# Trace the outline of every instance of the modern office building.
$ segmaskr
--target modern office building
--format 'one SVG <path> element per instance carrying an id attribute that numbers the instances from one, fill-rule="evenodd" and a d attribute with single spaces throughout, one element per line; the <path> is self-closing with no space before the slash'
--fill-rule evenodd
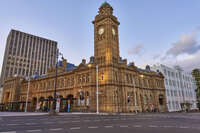
<path id="1" fill-rule="evenodd" d="M 15 30 L 11 30 L 8 36 L 6 44 L 2 69 L 1 74 L 0 85 L 2 86 L 5 78 L 12 77 L 13 75 L 24 76 L 30 76 L 36 73 L 40 75 L 46 73 L 48 68 L 53 65 L 55 65 L 56 61 L 57 42 L 40 37 L 29 34 L 19 31 Z"/>
<path id="2" fill-rule="evenodd" d="M 168 110 L 171 112 L 174 111 L 179 111 L 189 109 L 197 109 L 196 103 L 197 103 L 196 99 L 196 95 L 195 91 L 196 87 L 195 81 L 191 74 L 188 74 L 183 71 L 180 66 L 176 66 L 173 68 L 171 68 L 162 64 L 158 65 L 154 65 L 150 68 L 155 71 L 161 71 L 165 78 L 164 82 L 165 81 L 166 94 Z"/>

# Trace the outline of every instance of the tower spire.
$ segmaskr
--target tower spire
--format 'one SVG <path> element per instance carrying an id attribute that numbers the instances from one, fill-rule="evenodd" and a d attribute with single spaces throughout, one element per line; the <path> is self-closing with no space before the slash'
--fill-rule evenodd
<path id="1" fill-rule="evenodd" d="M 112 15 L 113 13 L 113 9 L 111 5 L 107 2 L 105 0 L 104 4 L 103 2 L 99 9 L 99 15 Z"/>

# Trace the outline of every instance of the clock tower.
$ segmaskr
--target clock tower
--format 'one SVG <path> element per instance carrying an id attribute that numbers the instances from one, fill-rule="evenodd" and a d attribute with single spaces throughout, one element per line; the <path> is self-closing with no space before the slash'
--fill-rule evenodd
<path id="1" fill-rule="evenodd" d="M 113 16 L 113 8 L 106 2 L 104 2 L 100 7 L 97 15 L 96 16 L 94 22 L 93 20 L 94 28 L 94 52 L 95 62 L 98 64 L 116 64 L 118 63 L 120 59 L 119 52 L 119 45 L 118 28 L 119 24 L 120 24 L 115 16 Z"/>

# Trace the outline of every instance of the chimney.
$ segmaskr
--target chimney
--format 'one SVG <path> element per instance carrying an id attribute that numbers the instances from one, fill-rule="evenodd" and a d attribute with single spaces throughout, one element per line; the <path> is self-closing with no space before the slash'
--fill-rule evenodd
<path id="1" fill-rule="evenodd" d="M 86 60 L 84 59 L 82 59 L 82 64 L 86 65 L 84 64 L 86 64 Z"/>
<path id="2" fill-rule="evenodd" d="M 122 60 L 123 64 L 127 65 L 127 59 L 124 59 Z"/>
<path id="3" fill-rule="evenodd" d="M 67 66 L 67 60 L 63 58 L 62 61 L 62 66 L 65 70 Z"/>
<path id="4" fill-rule="evenodd" d="M 91 56 L 90 59 L 90 63 L 94 63 L 94 56 Z"/>
<path id="5" fill-rule="evenodd" d="M 134 63 L 135 62 L 130 62 L 130 66 L 135 66 Z"/>

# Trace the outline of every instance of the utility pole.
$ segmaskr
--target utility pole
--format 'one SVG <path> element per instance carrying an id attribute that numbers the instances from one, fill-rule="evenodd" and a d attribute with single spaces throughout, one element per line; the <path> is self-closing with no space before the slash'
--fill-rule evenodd
<path id="1" fill-rule="evenodd" d="M 99 99 L 98 94 L 99 94 L 98 91 L 98 65 L 96 65 L 96 98 L 97 96 L 96 103 L 97 101 L 96 106 L 96 113 L 99 114 L 99 101 L 98 97 Z"/>
<path id="2" fill-rule="evenodd" d="M 55 75 L 56 73 L 55 78 L 55 83 L 54 96 L 53 103 L 53 107 L 51 107 L 51 109 L 50 114 L 54 115 L 56 112 L 56 99 L 57 101 L 56 94 L 57 83 L 57 79 L 58 71 L 57 73 L 58 69 L 57 71 L 58 67 L 58 61 L 59 55 L 62 55 L 62 60 L 63 58 L 63 56 L 61 52 L 60 54 L 58 49 L 57 48 L 56 59 L 56 71 Z"/>
<path id="3" fill-rule="evenodd" d="M 137 115 L 137 108 L 136 110 L 137 104 L 137 103 L 136 99 L 137 101 L 136 94 L 135 81 L 133 78 L 134 84 L 134 95 L 135 107 L 135 112 Z"/>
<path id="4" fill-rule="evenodd" d="M 30 88 L 30 83 L 31 77 L 30 73 L 31 65 L 31 60 L 30 58 L 29 69 L 28 76 L 29 74 L 28 79 L 29 77 L 28 82 L 28 87 L 26 101 L 25 112 L 27 112 L 28 101 Z"/>
<path id="5" fill-rule="evenodd" d="M 117 88 L 117 98 L 118 110 L 118 114 L 120 114 L 120 109 L 119 96 L 119 88 Z"/>
<path id="6" fill-rule="evenodd" d="M 56 95 L 57 81 L 57 74 L 58 64 L 58 60 L 59 52 L 57 50 L 56 61 L 56 69 L 55 82 L 54 96 L 53 105 L 53 112 L 55 112 L 56 108 L 56 98 L 57 100 Z"/>
<path id="7" fill-rule="evenodd" d="M 25 112 L 27 112 L 28 100 L 30 87 L 30 78 L 29 76 L 28 84 L 28 88 L 27 92 L 26 101 Z"/>

